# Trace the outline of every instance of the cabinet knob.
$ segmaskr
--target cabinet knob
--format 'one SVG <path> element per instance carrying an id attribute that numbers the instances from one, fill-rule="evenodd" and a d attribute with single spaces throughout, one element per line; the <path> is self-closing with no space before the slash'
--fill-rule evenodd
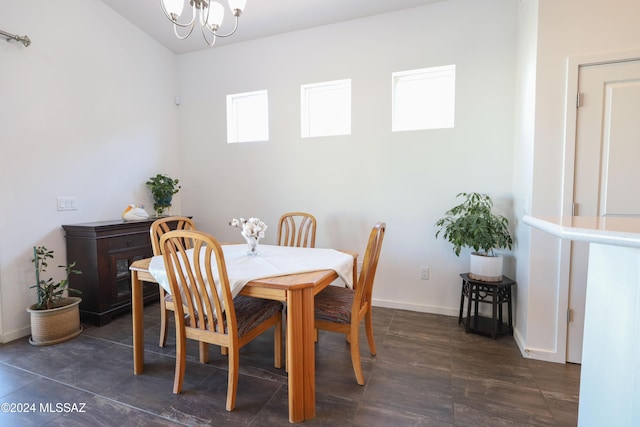
<path id="1" fill-rule="evenodd" d="M 134 244 L 131 240 L 127 240 L 126 245 L 129 247 L 133 246 Z"/>

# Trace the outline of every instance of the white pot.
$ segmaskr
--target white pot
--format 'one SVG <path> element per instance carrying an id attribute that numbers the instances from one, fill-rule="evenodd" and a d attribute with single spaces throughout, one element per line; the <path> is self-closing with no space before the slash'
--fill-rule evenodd
<path id="1" fill-rule="evenodd" d="M 502 280 L 503 264 L 503 257 L 499 255 L 495 256 L 482 255 L 474 252 L 470 256 L 470 265 L 469 276 L 471 279 L 490 282 L 499 282 Z"/>

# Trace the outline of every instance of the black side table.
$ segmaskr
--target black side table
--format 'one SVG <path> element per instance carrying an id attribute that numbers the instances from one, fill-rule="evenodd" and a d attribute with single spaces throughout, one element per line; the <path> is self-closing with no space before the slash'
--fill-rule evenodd
<path id="1" fill-rule="evenodd" d="M 462 281 L 462 286 L 459 319 L 459 324 L 462 323 L 465 327 L 466 332 L 473 332 L 490 336 L 495 340 L 498 335 L 507 334 L 513 335 L 512 304 L 512 296 L 511 287 L 516 284 L 513 280 L 504 276 L 501 282 L 489 282 L 476 280 L 469 277 L 468 273 L 460 274 Z M 487 303 L 492 305 L 492 318 L 483 317 L 478 314 L 479 303 Z M 507 303 L 508 315 L 508 324 L 503 323 L 503 314 L 502 305 Z M 467 308 L 466 318 L 463 318 L 465 296 L 468 302 Z"/>

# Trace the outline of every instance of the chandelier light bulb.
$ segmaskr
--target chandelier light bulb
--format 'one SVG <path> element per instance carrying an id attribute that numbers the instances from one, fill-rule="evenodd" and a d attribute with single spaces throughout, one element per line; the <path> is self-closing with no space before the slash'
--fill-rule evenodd
<path id="1" fill-rule="evenodd" d="M 210 29 L 212 31 L 217 30 L 222 24 L 224 16 L 224 6 L 217 2 L 210 2 L 209 7 L 208 16 L 206 24 Z M 203 10 L 201 13 L 206 14 L 206 11 Z"/>
<path id="2" fill-rule="evenodd" d="M 184 0 L 161 0 L 164 7 L 171 17 L 177 20 L 181 16 L 184 6 Z"/>
<path id="3" fill-rule="evenodd" d="M 246 5 L 246 0 L 228 0 L 228 3 L 230 8 L 234 14 L 235 16 L 239 16 L 244 10 Z"/>

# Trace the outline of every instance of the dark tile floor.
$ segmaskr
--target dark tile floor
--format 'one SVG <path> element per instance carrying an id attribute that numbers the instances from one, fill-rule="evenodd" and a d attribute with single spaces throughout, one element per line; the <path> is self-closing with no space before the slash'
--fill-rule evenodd
<path id="1" fill-rule="evenodd" d="M 322 331 L 317 348 L 317 416 L 304 425 L 348 426 L 504 426 L 509 425 L 576 426 L 580 367 L 533 361 L 522 358 L 512 337 L 504 336 L 496 340 L 464 332 L 456 318 L 384 308 L 374 308 L 375 335 L 378 352 L 376 357 L 369 356 L 366 338 L 362 339 L 363 367 L 367 381 L 366 386 L 357 386 L 346 344 L 342 336 Z M 159 308 L 155 304 L 145 307 L 145 373 L 133 376 L 131 315 L 119 316 L 110 324 L 100 328 L 86 325 L 82 334 L 73 340 L 50 347 L 32 347 L 25 338 L 0 346 L 0 403 L 14 404 L 11 409 L 31 412 L 0 412 L 0 426 L 162 426 L 185 425 L 263 426 L 288 425 L 286 373 L 273 367 L 272 336 L 268 333 L 241 350 L 239 386 L 236 409 L 231 412 L 224 411 L 227 381 L 226 360 L 214 347 L 211 351 L 211 362 L 205 366 L 197 362 L 197 345 L 190 344 L 183 393 L 177 396 L 172 393 L 175 343 L 172 327 L 166 348 L 158 348 Z"/>

